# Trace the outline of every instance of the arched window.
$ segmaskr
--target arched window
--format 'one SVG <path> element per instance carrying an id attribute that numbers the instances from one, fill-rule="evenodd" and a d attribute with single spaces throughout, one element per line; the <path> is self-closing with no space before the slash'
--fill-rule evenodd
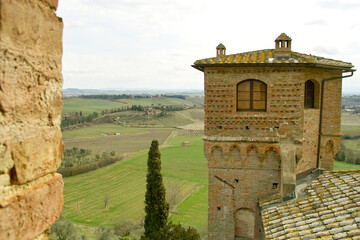
<path id="1" fill-rule="evenodd" d="M 237 85 L 237 111 L 266 111 L 267 85 L 259 80 L 255 80 L 251 79 L 253 80 L 248 80 L 241 82 Z"/>
<path id="2" fill-rule="evenodd" d="M 305 108 L 314 108 L 315 106 L 315 87 L 314 83 L 310 80 L 307 80 L 305 84 L 305 101 L 304 99 L 305 104 Z"/>

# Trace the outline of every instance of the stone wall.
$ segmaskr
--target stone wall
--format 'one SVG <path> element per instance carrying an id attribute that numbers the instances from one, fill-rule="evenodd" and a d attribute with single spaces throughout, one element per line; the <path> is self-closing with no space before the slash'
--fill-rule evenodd
<path id="1" fill-rule="evenodd" d="M 62 44 L 62 32 L 63 26 L 62 19 L 56 16 L 57 0 L 0 0 L 0 239 L 32 239 L 38 236 L 45 236 L 48 229 L 58 218 L 62 209 L 63 201 L 63 184 L 61 175 L 55 173 L 62 159 L 63 147 L 60 128 L 62 101 L 62 76 L 61 72 Z"/>

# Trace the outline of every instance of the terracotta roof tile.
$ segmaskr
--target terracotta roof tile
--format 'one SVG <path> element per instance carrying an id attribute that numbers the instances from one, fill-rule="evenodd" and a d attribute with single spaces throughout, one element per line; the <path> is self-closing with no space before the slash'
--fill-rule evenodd
<path id="1" fill-rule="evenodd" d="M 310 183 L 305 190 L 308 197 L 290 202 L 278 204 L 277 206 L 269 206 L 263 201 L 262 216 L 266 239 L 360 239 L 360 170 L 352 171 L 338 171 L 326 172 Z"/>
<path id="2" fill-rule="evenodd" d="M 282 64 L 287 64 L 291 63 L 296 64 L 315 64 L 324 66 L 328 66 L 344 68 L 351 68 L 354 66 L 350 63 L 321 57 L 295 52 L 291 52 L 291 58 L 274 59 L 274 49 L 265 49 L 263 50 L 254 51 L 228 55 L 223 55 L 216 57 L 203 59 L 195 61 L 194 66 L 208 65 L 247 64 L 275 64 L 273 63 Z M 344 180 L 336 179 L 336 181 L 342 181 Z"/>

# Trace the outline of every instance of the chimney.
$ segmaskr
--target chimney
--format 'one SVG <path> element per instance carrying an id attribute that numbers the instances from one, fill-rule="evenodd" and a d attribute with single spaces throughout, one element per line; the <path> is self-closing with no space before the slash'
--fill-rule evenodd
<path id="1" fill-rule="evenodd" d="M 276 59 L 289 58 L 291 57 L 291 43 L 292 39 L 284 33 L 282 33 L 276 38 L 275 43 L 275 47 L 274 56 Z"/>
<path id="2" fill-rule="evenodd" d="M 218 56 L 222 56 L 226 55 L 226 48 L 221 42 L 216 48 L 217 56 L 218 58 Z"/>

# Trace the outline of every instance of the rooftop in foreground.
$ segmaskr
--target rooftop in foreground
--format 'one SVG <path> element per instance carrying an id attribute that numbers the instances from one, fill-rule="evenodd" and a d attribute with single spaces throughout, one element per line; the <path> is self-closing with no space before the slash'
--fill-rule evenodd
<path id="1" fill-rule="evenodd" d="M 311 182 L 305 189 L 306 196 L 305 198 L 267 208 L 262 211 L 262 216 L 266 239 L 315 239 L 319 238 L 332 239 L 360 239 L 360 170 L 351 170 L 347 171 L 326 171 L 316 179 Z"/>

